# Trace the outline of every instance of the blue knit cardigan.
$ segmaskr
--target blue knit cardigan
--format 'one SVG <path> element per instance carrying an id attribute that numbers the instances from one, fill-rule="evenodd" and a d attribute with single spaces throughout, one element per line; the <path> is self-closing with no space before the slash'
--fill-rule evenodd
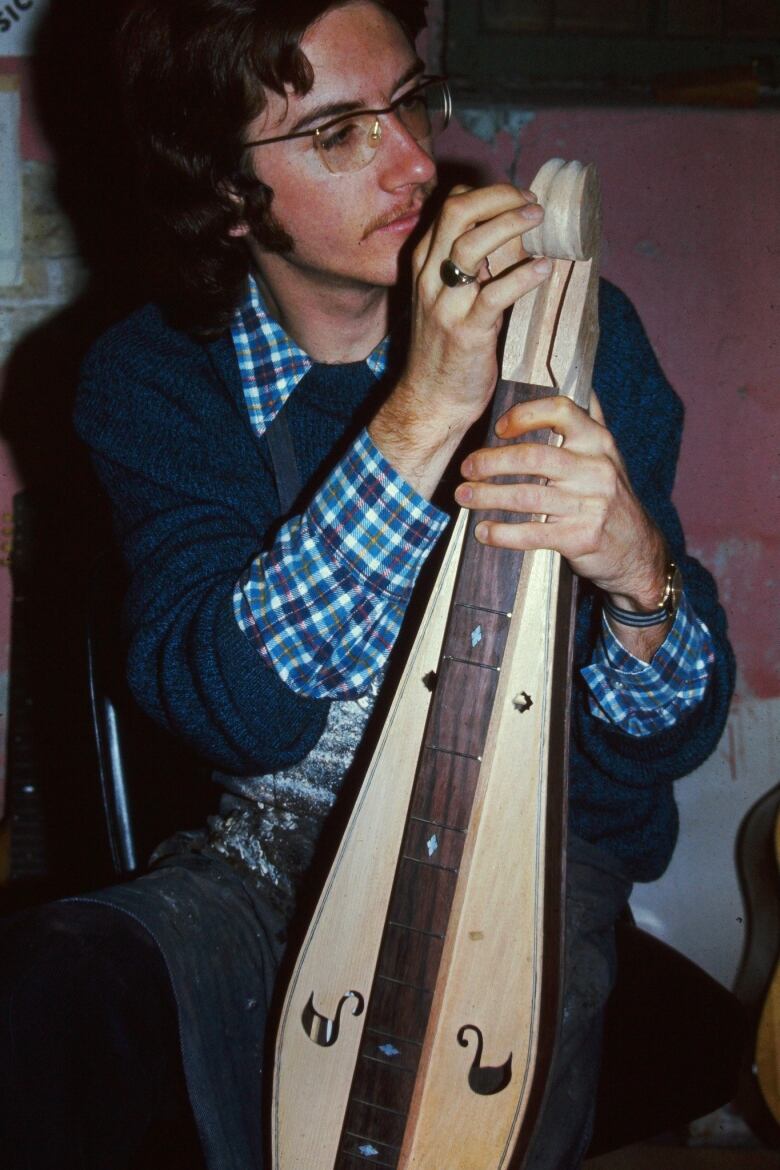
<path id="1" fill-rule="evenodd" d="M 131 574 L 125 610 L 130 685 L 141 707 L 225 772 L 248 775 L 278 770 L 303 758 L 319 740 L 330 702 L 296 695 L 267 667 L 235 621 L 231 594 L 244 568 L 273 537 L 280 513 L 267 443 L 251 430 L 230 336 L 205 343 L 169 327 L 157 307 L 148 306 L 107 332 L 87 357 L 76 412 L 76 429 L 91 448 L 97 472 L 111 500 L 118 539 Z M 717 655 L 713 677 L 703 702 L 673 728 L 639 739 L 591 717 L 585 685 L 575 671 L 570 772 L 570 826 L 573 832 L 621 857 L 635 880 L 652 880 L 664 870 L 673 850 L 678 823 L 672 782 L 693 770 L 714 750 L 723 729 L 733 684 L 734 663 L 712 577 L 685 553 L 683 535 L 671 496 L 683 421 L 682 405 L 662 374 L 633 306 L 617 288 L 602 282 L 600 305 L 601 338 L 593 383 L 638 495 L 664 533 L 683 574 L 687 597 L 713 635 Z M 285 406 L 307 494 L 316 487 L 333 461 L 366 418 L 379 390 L 363 362 L 339 366 L 315 365 Z M 575 665 L 588 664 L 600 624 L 599 592 L 583 582 L 576 631 Z"/>

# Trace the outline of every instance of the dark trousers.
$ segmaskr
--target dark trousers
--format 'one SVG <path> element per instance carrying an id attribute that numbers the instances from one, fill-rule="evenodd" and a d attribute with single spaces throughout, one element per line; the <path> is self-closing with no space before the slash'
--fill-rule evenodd
<path id="1" fill-rule="evenodd" d="M 10 1170 L 119 1170 L 146 1163 L 144 1144 L 152 1118 L 174 1118 L 188 1148 L 186 1165 L 192 1170 L 199 1166 L 194 1124 L 187 1128 L 187 1102 L 179 1052 L 176 1007 L 165 964 L 149 933 L 131 918 L 109 907 L 65 902 L 46 906 L 0 925 L 0 1144 L 3 1165 Z M 165 1164 L 177 1165 L 181 1147 Z"/>
<path id="2" fill-rule="evenodd" d="M 149 1170 L 153 1156 L 142 1153 L 149 1123 L 180 1105 L 186 1143 L 195 1132 L 184 1098 L 176 1004 L 164 960 L 148 932 L 129 915 L 109 906 L 86 903 L 59 903 L 37 910 L 5 925 L 0 940 L 0 1144 L 8 1170 Z M 529 1170 L 577 1170 L 589 1144 L 600 1053 L 603 1009 L 615 978 L 614 922 L 626 903 L 631 887 L 616 865 L 592 848 L 576 841 L 570 850 L 566 913 L 567 928 L 565 974 L 558 1039 L 546 1101 L 526 1164 Z M 198 1170 L 203 1164 L 192 1143 L 179 1164 L 168 1151 L 162 1165 Z"/>
<path id="3" fill-rule="evenodd" d="M 604 1010 L 617 976 L 615 923 L 626 907 L 632 886 L 616 861 L 602 851 L 576 839 L 571 842 L 568 853 L 563 980 L 557 1037 L 546 1096 L 523 1170 L 577 1170 L 587 1151 L 592 1137 L 603 1038 Z"/>

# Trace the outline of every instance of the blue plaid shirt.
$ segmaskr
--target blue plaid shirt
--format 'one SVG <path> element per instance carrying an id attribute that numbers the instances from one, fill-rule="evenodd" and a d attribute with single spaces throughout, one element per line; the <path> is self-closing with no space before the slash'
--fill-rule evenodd
<path id="1" fill-rule="evenodd" d="M 272 548 L 256 557 L 235 587 L 234 602 L 236 621 L 266 661 L 292 690 L 310 697 L 346 699 L 365 693 L 388 659 L 422 564 L 449 522 L 447 516 L 417 494 L 387 462 L 364 429 L 327 478 L 304 513 L 284 523 Z M 714 654 L 706 626 L 692 614 L 684 598 L 671 631 L 649 665 L 627 653 L 605 622 L 592 664 L 582 672 L 590 689 L 592 713 L 634 735 L 646 735 L 674 723 L 683 710 L 702 699 Z M 262 436 L 313 362 L 267 313 L 256 281 L 250 277 L 249 294 L 235 316 L 232 333 L 251 425 Z M 365 360 L 378 379 L 386 370 L 388 347 L 387 338 Z"/>
<path id="2" fill-rule="evenodd" d="M 636 658 L 625 649 L 612 632 L 606 617 L 602 615 L 602 631 L 591 665 L 581 671 L 590 689 L 590 707 L 596 716 L 616 724 L 629 734 L 639 736 L 671 726 L 685 710 L 695 705 L 703 697 L 714 661 L 714 651 L 708 627 L 692 611 L 683 593 L 672 628 L 649 664 Z"/>

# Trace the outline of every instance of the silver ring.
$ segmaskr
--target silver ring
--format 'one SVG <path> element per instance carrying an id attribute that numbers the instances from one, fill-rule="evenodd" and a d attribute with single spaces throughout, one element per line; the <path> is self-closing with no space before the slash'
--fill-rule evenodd
<path id="1" fill-rule="evenodd" d="M 451 258 L 447 258 L 442 263 L 440 269 L 440 276 L 442 281 L 447 287 L 454 288 L 460 285 L 469 285 L 477 280 L 477 276 L 465 272 L 457 266 Z"/>

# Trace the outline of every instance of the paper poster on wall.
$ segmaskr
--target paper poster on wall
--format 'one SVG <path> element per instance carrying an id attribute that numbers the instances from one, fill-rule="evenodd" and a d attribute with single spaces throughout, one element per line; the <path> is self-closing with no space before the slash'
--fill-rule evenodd
<path id="1" fill-rule="evenodd" d="M 19 142 L 20 100 L 18 78 L 0 75 L 0 286 L 20 285 L 22 277 L 22 239 L 21 168 Z"/>
<path id="2" fill-rule="evenodd" d="M 0 0 L 0 57 L 28 55 L 32 53 L 36 28 L 43 11 L 47 6 L 49 0 Z"/>

